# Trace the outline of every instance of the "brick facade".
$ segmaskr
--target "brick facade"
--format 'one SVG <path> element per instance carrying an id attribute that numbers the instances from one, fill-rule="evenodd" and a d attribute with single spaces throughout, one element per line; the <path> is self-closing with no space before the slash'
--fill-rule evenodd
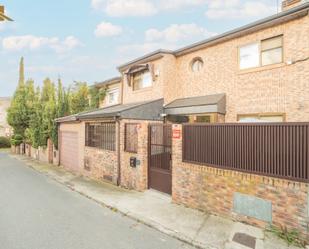
<path id="1" fill-rule="evenodd" d="M 264 113 L 285 113 L 288 121 L 309 121 L 309 72 L 309 60 L 289 65 L 285 63 L 290 60 L 296 61 L 307 58 L 309 54 L 309 15 L 305 17 L 272 27 L 225 42 L 196 51 L 176 58 L 176 72 L 171 71 L 172 76 L 171 80 L 166 83 L 166 90 L 164 94 L 165 103 L 169 103 L 175 99 L 198 96 L 222 93 L 226 93 L 226 102 L 227 111 L 225 119 L 226 122 L 237 122 L 237 114 Z M 282 34 L 284 37 L 284 63 L 257 68 L 249 70 L 239 70 L 238 61 L 238 47 Z M 191 71 L 190 62 L 197 57 L 203 58 L 204 66 L 200 72 L 195 73 Z"/>
<path id="2" fill-rule="evenodd" d="M 121 120 L 121 144 L 120 148 L 121 154 L 121 186 L 126 188 L 133 189 L 140 191 L 146 190 L 148 187 L 148 126 L 149 122 L 140 120 Z M 138 148 L 137 153 L 132 153 L 124 151 L 124 143 L 125 139 L 124 132 L 125 123 L 134 123 L 138 124 Z M 130 157 L 136 157 L 138 161 L 136 168 L 130 166 Z"/>
<path id="3" fill-rule="evenodd" d="M 244 222 L 262 227 L 266 227 L 268 223 L 264 221 L 251 217 L 239 214 L 234 211 L 234 197 L 235 193 L 240 193 L 272 202 L 272 223 L 277 226 L 284 226 L 290 229 L 296 229 L 305 235 L 309 232 L 308 227 L 309 223 L 308 212 L 308 200 L 309 188 L 308 184 L 268 177 L 249 174 L 228 170 L 224 170 L 206 166 L 182 162 L 182 139 L 173 139 L 173 178 L 172 197 L 174 202 L 180 204 L 193 208 L 231 218 Z M 177 130 L 182 128 L 178 125 Z"/>

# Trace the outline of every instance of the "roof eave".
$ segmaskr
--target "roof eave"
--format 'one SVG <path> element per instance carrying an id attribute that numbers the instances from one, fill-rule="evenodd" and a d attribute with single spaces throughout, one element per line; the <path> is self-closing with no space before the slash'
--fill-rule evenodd
<path id="1" fill-rule="evenodd" d="M 110 85 L 114 84 L 121 83 L 121 79 L 123 78 L 120 77 L 116 77 L 100 82 L 95 83 L 94 82 L 93 87 L 101 87 Z"/>
<path id="2" fill-rule="evenodd" d="M 219 35 L 185 47 L 178 50 L 174 51 L 175 56 L 179 56 L 184 55 L 209 46 L 239 37 L 249 33 L 255 32 L 266 28 L 270 26 L 276 25 L 308 15 L 309 3 L 306 3 L 286 11 L 265 18 L 252 23 L 230 31 L 224 33 Z"/>
<path id="3" fill-rule="evenodd" d="M 145 63 L 146 62 L 151 61 L 162 58 L 164 55 L 165 54 L 174 54 L 174 52 L 169 50 L 165 50 L 159 49 L 161 50 L 157 50 L 151 53 L 147 54 L 143 56 L 133 60 L 118 67 L 116 68 L 120 71 L 118 72 L 122 72 L 131 66 L 137 64 Z"/>

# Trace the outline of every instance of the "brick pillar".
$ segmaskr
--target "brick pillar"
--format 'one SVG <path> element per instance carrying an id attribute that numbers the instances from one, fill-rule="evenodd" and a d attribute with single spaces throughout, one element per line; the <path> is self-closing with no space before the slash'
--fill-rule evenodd
<path id="1" fill-rule="evenodd" d="M 178 124 L 173 124 L 172 129 L 172 198 L 173 200 L 177 199 L 177 180 L 178 182 L 177 175 L 177 168 L 182 162 L 182 125 Z"/>
<path id="2" fill-rule="evenodd" d="M 141 191 L 146 190 L 148 187 L 148 122 L 142 122 L 139 129 L 138 134 L 138 153 L 140 162 L 140 166 L 138 174 L 138 184 L 137 189 Z"/>

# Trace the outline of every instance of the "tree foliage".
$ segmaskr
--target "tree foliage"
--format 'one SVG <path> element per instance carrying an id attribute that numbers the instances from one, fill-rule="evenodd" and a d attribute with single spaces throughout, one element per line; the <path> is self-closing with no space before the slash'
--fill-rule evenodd
<path id="1" fill-rule="evenodd" d="M 54 119 L 74 114 L 99 107 L 99 103 L 103 100 L 106 94 L 106 89 L 98 89 L 94 87 L 89 88 L 86 82 L 74 82 L 73 86 L 65 89 L 60 79 L 58 79 L 57 86 L 48 77 L 44 81 L 41 90 L 39 87 L 35 89 L 34 85 L 34 81 L 30 79 L 25 82 L 24 69 L 24 59 L 21 57 L 19 69 L 19 81 L 18 86 L 14 94 L 7 116 L 8 122 L 14 129 L 14 138 L 17 134 L 18 141 L 13 138 L 13 144 L 21 142 L 20 139 L 24 142 L 31 144 L 36 148 L 47 145 L 47 140 L 51 139 L 54 144 L 58 145 L 58 126 Z"/>

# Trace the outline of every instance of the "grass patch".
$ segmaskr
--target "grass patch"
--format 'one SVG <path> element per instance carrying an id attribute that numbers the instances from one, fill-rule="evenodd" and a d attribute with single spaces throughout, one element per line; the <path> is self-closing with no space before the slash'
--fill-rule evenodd
<path id="1" fill-rule="evenodd" d="M 267 231 L 271 233 L 284 240 L 289 246 L 291 245 L 301 247 L 305 247 L 306 245 L 306 244 L 303 239 L 301 239 L 299 231 L 295 229 L 289 230 L 287 227 L 283 226 L 277 227 L 272 225 L 265 231 Z"/>

